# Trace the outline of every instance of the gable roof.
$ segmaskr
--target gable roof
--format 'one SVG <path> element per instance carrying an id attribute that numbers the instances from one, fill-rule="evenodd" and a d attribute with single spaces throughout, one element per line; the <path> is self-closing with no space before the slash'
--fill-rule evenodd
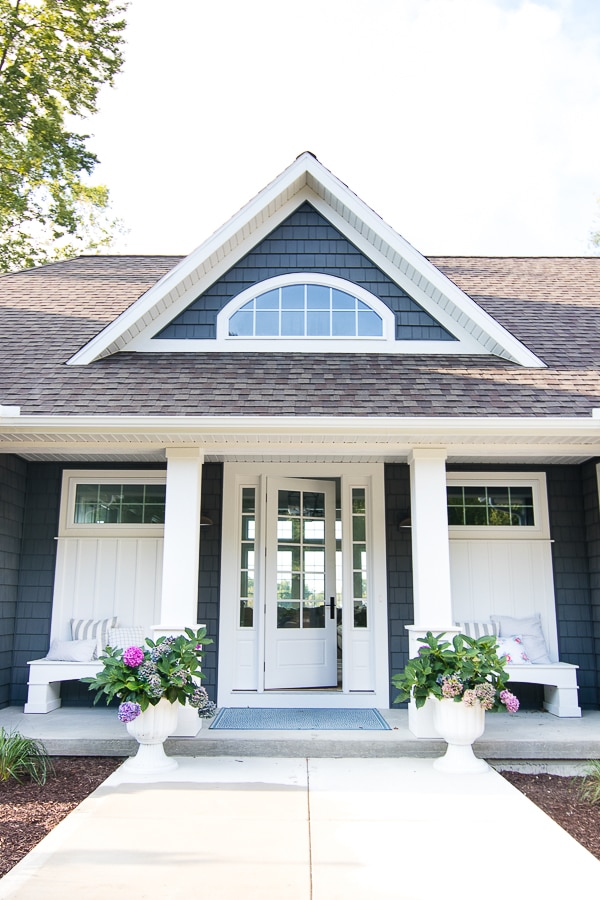
<path id="1" fill-rule="evenodd" d="M 156 334 L 302 204 L 308 202 L 440 323 L 466 344 L 457 351 L 492 354 L 527 367 L 544 367 L 544 362 L 391 228 L 310 153 L 303 153 L 279 176 L 205 242 L 166 274 L 142 296 L 70 358 L 69 365 L 84 365 L 119 352 L 140 349 L 162 351 L 140 340 L 143 336 Z M 202 341 L 202 350 L 218 351 L 222 349 L 213 342 Z M 178 351 L 201 349 L 187 342 Z"/>

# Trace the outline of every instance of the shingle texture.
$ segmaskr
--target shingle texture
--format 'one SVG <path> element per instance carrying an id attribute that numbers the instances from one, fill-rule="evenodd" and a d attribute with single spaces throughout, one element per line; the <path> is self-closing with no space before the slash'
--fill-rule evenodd
<path id="1" fill-rule="evenodd" d="M 266 353 L 120 353 L 87 366 L 68 367 L 66 361 L 180 260 L 174 257 L 98 257 L 80 258 L 0 278 L 0 403 L 21 406 L 22 414 L 38 414 L 313 415 L 448 416 L 464 415 L 589 416 L 593 407 L 600 407 L 600 258 L 431 258 L 431 262 L 548 365 L 546 369 L 529 369 L 492 356 Z"/>
<path id="2" fill-rule="evenodd" d="M 404 340 L 453 340 L 452 336 L 431 316 L 358 250 L 336 229 L 308 203 L 305 203 L 178 316 L 156 338 L 215 338 L 217 313 L 235 296 L 256 284 L 279 275 L 302 272 L 317 272 L 338 277 L 360 286 L 376 296 L 394 312 L 396 319 L 396 338 Z"/>

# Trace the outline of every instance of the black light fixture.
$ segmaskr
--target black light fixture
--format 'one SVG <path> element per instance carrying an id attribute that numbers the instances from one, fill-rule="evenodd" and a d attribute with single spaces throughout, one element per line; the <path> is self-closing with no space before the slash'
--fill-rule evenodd
<path id="1" fill-rule="evenodd" d="M 398 511 L 397 516 L 397 525 L 398 529 L 410 529 L 412 526 L 410 509 L 404 509 Z"/>

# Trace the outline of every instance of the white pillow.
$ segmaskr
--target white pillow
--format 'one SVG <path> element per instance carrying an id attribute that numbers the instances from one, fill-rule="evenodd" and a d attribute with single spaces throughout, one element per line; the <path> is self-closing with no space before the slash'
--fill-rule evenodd
<path id="1" fill-rule="evenodd" d="M 88 662 L 94 660 L 97 644 L 96 638 L 89 640 L 77 640 L 69 641 L 53 640 L 49 650 L 45 658 L 49 660 L 59 661 L 80 662 Z"/>
<path id="2" fill-rule="evenodd" d="M 522 637 L 530 661 L 534 664 L 549 664 L 550 660 L 541 626 L 540 613 L 524 618 L 516 618 L 508 616 L 499 616 L 493 615 L 491 618 L 493 622 L 497 623 L 499 636 L 504 638 L 518 635 Z"/>
<path id="3" fill-rule="evenodd" d="M 504 658 L 505 664 L 516 665 L 532 664 L 527 654 L 524 643 L 520 635 L 515 635 L 509 638 L 498 638 L 497 641 L 498 646 L 497 653 L 500 658 Z"/>
<path id="4" fill-rule="evenodd" d="M 107 645 L 113 648 L 126 649 L 131 646 L 144 647 L 144 636 L 142 626 L 130 626 L 111 629 L 108 631 Z"/>
<path id="5" fill-rule="evenodd" d="M 106 645 L 108 632 L 112 628 L 116 628 L 118 624 L 118 620 L 117 616 L 101 619 L 71 619 L 72 640 L 87 640 L 95 638 L 97 643 L 96 657 L 100 655 Z"/>
<path id="6" fill-rule="evenodd" d="M 460 630 L 461 633 L 473 638 L 479 638 L 483 636 L 497 635 L 497 628 L 493 622 L 459 622 L 455 623 Z"/>

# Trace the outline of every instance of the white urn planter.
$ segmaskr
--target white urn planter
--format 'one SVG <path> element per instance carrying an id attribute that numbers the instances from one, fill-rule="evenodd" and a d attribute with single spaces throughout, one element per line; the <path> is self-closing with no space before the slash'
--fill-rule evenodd
<path id="1" fill-rule="evenodd" d="M 475 757 L 471 744 L 483 734 L 485 727 L 485 711 L 477 701 L 473 706 L 468 706 L 462 701 L 456 702 L 452 699 L 441 699 L 434 703 L 434 724 L 438 733 L 448 744 L 445 755 L 435 760 L 434 768 L 439 771 L 454 774 L 475 774 L 488 771 L 489 767 L 485 761 Z"/>
<path id="2" fill-rule="evenodd" d="M 126 723 L 127 732 L 139 742 L 138 753 L 124 764 L 128 773 L 143 777 L 163 774 L 177 768 L 177 762 L 165 754 L 164 745 L 166 738 L 176 730 L 179 704 L 161 698 L 155 706 L 149 705 L 147 709 L 132 721 Z"/>

